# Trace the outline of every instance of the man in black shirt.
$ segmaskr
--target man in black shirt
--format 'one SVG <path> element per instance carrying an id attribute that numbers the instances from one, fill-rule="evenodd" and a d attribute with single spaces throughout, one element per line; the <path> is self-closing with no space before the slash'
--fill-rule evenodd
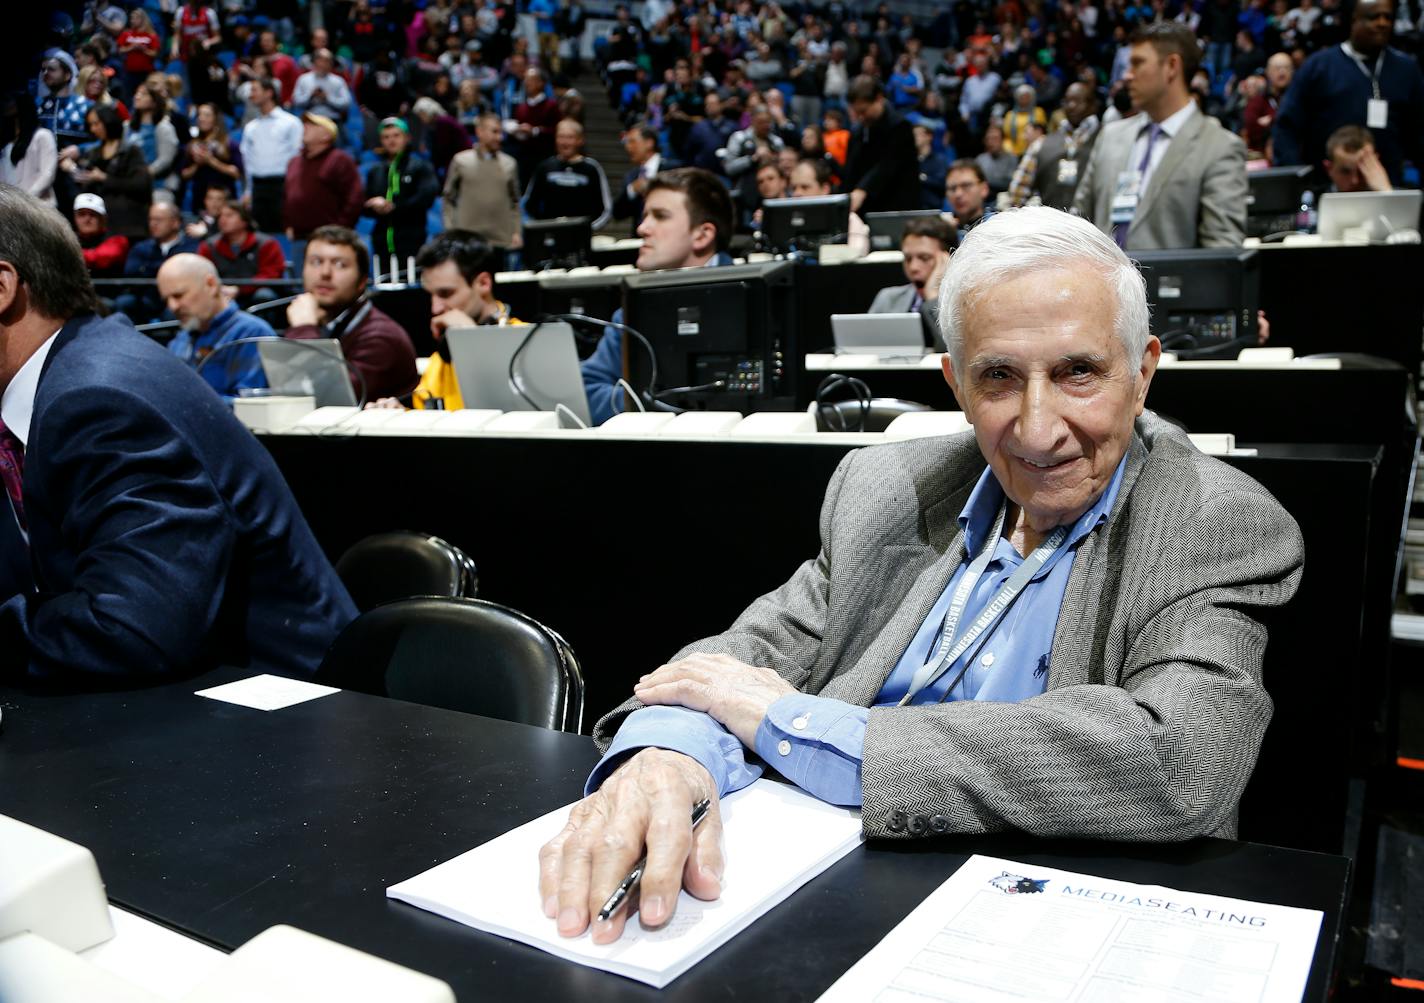
<path id="1" fill-rule="evenodd" d="M 846 98 L 856 124 L 852 131 L 843 178 L 843 189 L 851 194 L 851 210 L 858 213 L 914 209 L 919 207 L 919 163 L 911 122 L 888 106 L 883 87 L 877 77 L 861 76 L 852 81 Z"/>
<path id="2" fill-rule="evenodd" d="M 564 216 L 591 217 L 595 231 L 606 223 L 611 213 L 612 201 L 605 172 L 596 160 L 583 156 L 584 128 L 574 119 L 565 119 L 558 123 L 555 134 L 556 155 L 546 159 L 535 167 L 523 201 L 526 213 L 533 219 L 549 219 Z"/>

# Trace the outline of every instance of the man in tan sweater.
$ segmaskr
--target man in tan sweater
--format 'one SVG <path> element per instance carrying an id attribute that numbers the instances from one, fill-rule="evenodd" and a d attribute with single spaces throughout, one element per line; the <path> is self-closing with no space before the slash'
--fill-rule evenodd
<path id="1" fill-rule="evenodd" d="M 522 245 L 519 203 L 520 191 L 517 166 L 514 158 L 500 151 L 502 137 L 500 118 L 491 112 L 477 118 L 477 147 L 457 154 L 450 163 L 443 194 L 443 220 L 445 228 L 471 231 L 493 247 L 501 249 L 517 249 Z"/>

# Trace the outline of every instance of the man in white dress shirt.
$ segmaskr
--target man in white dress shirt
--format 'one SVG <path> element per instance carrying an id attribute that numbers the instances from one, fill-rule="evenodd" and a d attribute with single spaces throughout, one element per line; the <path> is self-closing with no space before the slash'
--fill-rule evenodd
<path id="1" fill-rule="evenodd" d="M 299 118 L 280 108 L 277 82 L 270 78 L 260 78 L 252 82 L 251 97 L 260 114 L 244 127 L 240 146 L 246 177 L 246 199 L 262 232 L 282 232 L 282 211 L 283 189 L 288 163 L 302 151 L 303 127 Z"/>

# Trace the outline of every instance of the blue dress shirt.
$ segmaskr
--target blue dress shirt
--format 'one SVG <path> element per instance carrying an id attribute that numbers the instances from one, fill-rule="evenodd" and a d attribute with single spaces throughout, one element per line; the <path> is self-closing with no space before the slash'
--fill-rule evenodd
<path id="1" fill-rule="evenodd" d="M 1102 496 L 1072 526 L 1062 545 L 1050 556 L 1009 609 L 933 683 L 925 687 L 912 702 L 914 706 L 962 699 L 1016 703 L 1045 692 L 1054 632 L 1076 551 L 1083 541 L 1107 519 L 1118 493 L 1127 462 L 1124 456 Z M 861 768 L 868 709 L 830 698 L 796 692 L 772 703 L 755 736 L 755 754 L 810 794 L 836 805 L 861 805 Z M 970 594 L 961 618 L 961 631 L 968 627 L 1024 561 L 1005 537 L 988 540 L 1005 496 L 991 469 L 986 468 L 958 518 L 964 532 L 965 556 L 878 693 L 874 706 L 896 706 L 908 691 L 914 673 L 936 654 L 947 609 L 971 559 L 986 545 L 994 547 L 992 558 Z M 660 706 L 639 709 L 627 717 L 585 788 L 594 791 L 624 758 L 643 747 L 658 747 L 684 753 L 708 768 L 723 796 L 749 784 L 761 774 L 761 766 L 748 763 L 741 743 L 709 715 L 680 707 Z"/>
<path id="2" fill-rule="evenodd" d="M 228 398 L 235 397 L 242 388 L 266 388 L 267 383 L 256 345 L 245 344 L 224 352 L 221 358 L 208 365 L 206 359 L 225 345 L 242 338 L 277 337 L 272 328 L 260 318 L 240 311 L 235 304 L 230 303 L 215 316 L 205 331 L 199 332 L 180 331 L 168 344 L 169 351 L 185 362 L 198 367 L 199 374 L 220 394 Z"/>

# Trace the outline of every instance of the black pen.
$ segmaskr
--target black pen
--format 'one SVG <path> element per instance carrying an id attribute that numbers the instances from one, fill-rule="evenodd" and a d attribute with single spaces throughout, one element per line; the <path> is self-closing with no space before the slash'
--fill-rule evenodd
<path id="1" fill-rule="evenodd" d="M 647 862 L 646 854 L 637 861 L 633 868 L 609 897 L 600 910 L 597 917 L 601 921 L 606 921 L 624 904 L 640 881 Z M 691 825 L 694 830 L 707 814 L 711 804 L 710 799 L 703 799 L 693 806 L 691 814 Z"/>

